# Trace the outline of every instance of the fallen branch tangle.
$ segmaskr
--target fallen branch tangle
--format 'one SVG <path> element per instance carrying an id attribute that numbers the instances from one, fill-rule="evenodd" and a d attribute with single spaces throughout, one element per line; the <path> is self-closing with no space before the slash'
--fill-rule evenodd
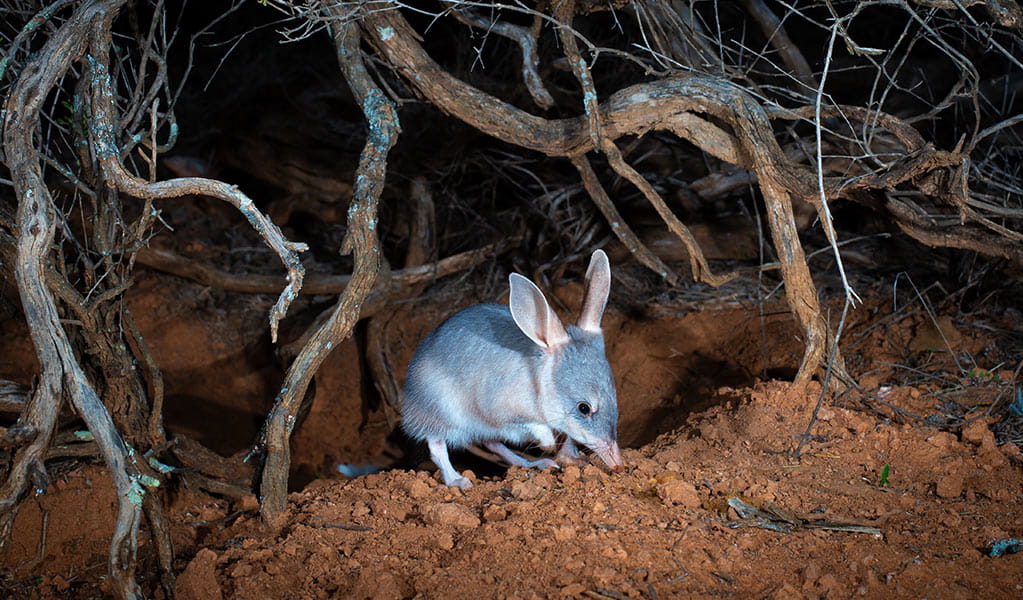
<path id="1" fill-rule="evenodd" d="M 399 3 L 322 5 L 316 18 L 326 20 L 332 29 L 346 79 L 353 85 L 348 63 L 357 55 L 356 24 L 364 40 L 414 88 L 438 108 L 505 142 L 551 156 L 571 159 L 587 190 L 619 239 L 647 266 L 673 284 L 679 278 L 633 234 L 598 181 L 586 154 L 595 151 L 606 154 L 613 169 L 638 188 L 688 250 L 694 278 L 718 286 L 736 275 L 713 273 L 694 237 L 642 175 L 627 163 L 614 141 L 628 135 L 640 135 L 655 130 L 667 130 L 687 140 L 717 159 L 754 171 L 768 209 L 768 219 L 792 311 L 804 331 L 806 348 L 795 384 L 804 386 L 819 369 L 832 342 L 799 239 L 792 208 L 793 198 L 812 203 L 826 220 L 813 169 L 790 161 L 778 143 L 770 123 L 772 118 L 806 118 L 805 112 L 768 110 L 747 91 L 724 79 L 689 74 L 673 76 L 619 90 L 600 104 L 587 63 L 580 53 L 571 27 L 576 3 L 570 0 L 557 4 L 554 15 L 564 52 L 583 92 L 583 117 L 553 121 L 525 112 L 454 77 L 433 60 L 418 42 L 419 36 L 402 16 Z M 300 398 L 327 347 L 318 332 L 302 351 L 267 423 L 263 439 L 267 460 L 263 476 L 262 516 L 274 529 L 280 525 L 287 465 L 287 420 L 296 418 Z M 858 178 L 824 177 L 824 192 L 829 198 L 854 196 L 856 191 L 891 187 L 938 169 L 962 164 L 962 157 L 925 146 L 916 131 L 887 114 L 866 113 L 854 108 L 847 112 L 889 130 L 904 146 L 910 157 Z M 544 97 L 543 85 L 535 80 L 535 53 L 523 51 L 523 79 L 533 98 Z M 836 380 L 850 382 L 837 348 L 830 348 Z M 364 110 L 372 132 L 390 121 L 371 111 Z M 486 25 L 454 3 L 457 18 L 474 26 Z M 351 329 L 333 324 L 339 316 L 337 310 L 321 330 L 347 334 Z M 534 33 L 518 28 L 512 36 L 528 46 Z M 357 260 L 355 276 L 375 274 L 375 262 L 362 268 Z M 383 170 L 370 174 L 361 163 L 356 180 L 372 175 L 382 182 Z M 729 125 L 729 132 L 703 117 L 705 113 Z M 365 98 L 368 92 L 356 90 L 356 97 Z M 358 190 L 352 206 L 360 207 Z M 366 85 L 368 77 L 354 82 Z M 546 106 L 546 97 L 536 103 Z"/>
<path id="2" fill-rule="evenodd" d="M 125 0 L 83 2 L 21 71 L 5 103 L 4 154 L 18 198 L 15 274 L 23 307 L 41 367 L 40 384 L 20 415 L 20 424 L 33 434 L 16 452 L 0 493 L 0 546 L 7 543 L 19 504 L 30 486 L 42 490 L 47 487 L 45 459 L 52 456 L 56 420 L 62 398 L 67 398 L 86 424 L 111 473 L 118 498 L 118 515 L 109 555 L 110 590 L 118 599 L 143 597 L 134 575 L 140 520 L 144 510 L 160 562 L 161 577 L 166 593 L 173 593 L 173 553 L 161 500 L 144 488 L 159 486 L 159 475 L 125 439 L 154 448 L 163 441 L 159 377 L 156 369 L 150 392 L 151 411 L 148 421 L 137 419 L 140 406 L 111 418 L 118 394 L 111 394 L 104 403 L 82 368 L 64 330 L 53 295 L 57 293 L 72 310 L 78 310 L 90 344 L 106 344 L 93 311 L 98 302 L 118 296 L 129 286 L 117 285 L 90 305 L 52 269 L 44 268 L 51 251 L 56 227 L 54 203 L 42 174 L 41 158 L 33 142 L 43 102 L 78 57 L 83 59 L 90 95 L 89 144 L 84 146 L 101 166 L 102 173 L 93 174 L 102 185 L 148 201 L 199 193 L 231 202 L 244 214 L 287 265 L 289 284 L 271 313 L 272 334 L 300 287 L 304 270 L 296 254 L 306 246 L 289 242 L 235 187 L 214 180 L 182 179 L 149 184 L 132 174 L 122 165 L 120 118 L 115 108 L 108 59 L 113 23 Z M 143 364 L 150 362 L 129 314 L 119 311 L 120 322 L 131 334 L 128 343 Z M 145 228 L 146 214 L 138 227 Z M 136 389 L 131 395 L 146 394 Z"/>
<path id="3" fill-rule="evenodd" d="M 22 416 L 22 422 L 36 429 L 37 438 L 16 453 L 14 464 L 6 479 L 0 499 L 1 540 L 6 544 L 18 505 L 27 488 L 29 475 L 36 479 L 45 478 L 43 452 L 50 445 L 61 399 L 66 395 L 87 424 L 105 458 L 118 493 L 118 517 L 110 551 L 110 574 L 113 591 L 121 598 L 139 598 L 140 590 L 134 579 L 135 558 L 142 492 L 135 466 L 128 459 L 127 450 L 115 425 L 78 363 L 60 321 L 54 300 L 45 283 L 44 266 L 55 231 L 52 199 L 43 179 L 40 161 L 32 140 L 42 103 L 50 90 L 69 68 L 77 50 L 86 47 L 88 37 L 96 29 L 108 28 L 124 0 L 84 3 L 21 74 L 7 101 L 7 117 L 4 127 L 5 154 L 18 197 L 17 281 L 24 309 L 41 368 L 40 383 Z"/>
<path id="4" fill-rule="evenodd" d="M 667 207 L 656 191 L 623 159 L 613 140 L 662 128 L 678 134 L 717 158 L 756 171 L 768 208 L 768 216 L 793 312 L 806 333 L 806 351 L 796 382 L 805 385 L 817 369 L 824 354 L 828 334 L 794 223 L 790 194 L 816 204 L 816 191 L 812 171 L 787 161 L 771 129 L 767 113 L 748 93 L 728 81 L 695 75 L 683 75 L 637 85 L 616 92 L 599 106 L 586 65 L 565 29 L 560 30 L 567 57 L 584 90 L 585 117 L 554 121 L 532 115 L 486 94 L 451 76 L 426 54 L 399 10 L 375 10 L 360 19 L 365 37 L 409 83 L 441 109 L 506 142 L 550 155 L 572 158 L 594 200 L 609 220 L 616 235 L 647 265 L 672 282 L 676 278 L 637 241 L 590 174 L 583 155 L 595 149 L 607 154 L 614 169 L 639 188 L 688 249 L 694 277 L 717 286 L 732 277 L 712 274 L 693 236 Z M 698 113 L 710 114 L 732 126 L 731 134 L 699 117 Z M 834 177 L 828 182 L 830 191 L 840 188 L 845 182 Z M 571 12 L 562 12 L 560 19 L 571 18 Z"/>
<path id="5" fill-rule="evenodd" d="M 717 286 L 735 274 L 714 275 L 695 240 L 650 184 L 625 161 L 613 140 L 660 129 L 675 133 L 718 159 L 754 171 L 768 208 L 768 218 L 792 309 L 806 334 L 806 352 L 796 381 L 804 384 L 817 369 L 829 338 L 798 237 L 791 206 L 794 198 L 824 209 L 812 167 L 790 161 L 777 142 L 770 120 L 812 119 L 813 107 L 789 110 L 766 106 L 743 89 L 724 79 L 692 74 L 677 75 L 619 90 L 600 103 L 586 64 L 571 34 L 574 2 L 561 2 L 555 15 L 564 52 L 583 92 L 583 117 L 553 121 L 526 112 L 489 95 L 450 75 L 425 52 L 395 3 L 389 11 L 383 2 L 373 4 L 373 11 L 360 17 L 364 37 L 407 82 L 435 105 L 480 130 L 509 143 L 552 156 L 571 158 L 590 194 L 620 240 L 647 266 L 673 283 L 677 277 L 638 241 L 598 183 L 584 154 L 595 150 L 606 154 L 613 169 L 637 187 L 688 249 L 695 279 Z M 958 176 L 966 161 L 962 155 L 933 148 L 910 126 L 889 115 L 856 107 L 827 107 L 821 117 L 855 118 L 880 133 L 887 131 L 903 146 L 903 157 L 870 172 L 823 178 L 825 197 L 858 200 L 862 191 L 891 189 L 906 182 L 932 187 L 931 174 L 945 170 L 949 182 L 966 181 Z M 885 194 L 885 205 L 901 228 L 924 243 L 973 249 L 994 256 L 1023 260 L 1021 245 L 1004 243 L 1003 234 L 979 218 L 970 218 L 955 231 L 936 232 L 939 226 L 897 196 Z M 930 190 L 931 194 L 965 197 L 965 189 Z M 730 126 L 729 132 L 703 117 L 704 113 Z"/>
<path id="6" fill-rule="evenodd" d="M 825 203 L 840 197 L 883 210 L 907 233 L 929 245 L 958 247 L 1021 261 L 1020 235 L 979 213 L 965 186 L 971 163 L 965 154 L 937 150 L 907 123 L 882 112 L 843 106 L 779 108 L 732 81 L 695 72 L 670 75 L 607 93 L 593 78 L 594 47 L 582 48 L 573 25 L 578 13 L 605 9 L 605 3 L 566 1 L 537 4 L 552 15 L 529 9 L 533 27 L 504 23 L 482 3 L 449 2 L 454 17 L 478 30 L 494 31 L 518 44 L 522 82 L 536 105 L 546 109 L 557 103 L 540 77 L 538 42 L 544 24 L 552 22 L 581 98 L 577 118 L 549 119 L 531 114 L 453 77 L 426 52 L 397 2 L 335 2 L 279 3 L 309 22 L 327 22 L 342 74 L 362 110 L 369 131 L 355 176 L 342 252 L 354 254 L 353 274 L 306 279 L 299 255 L 307 246 L 290 240 L 235 186 L 213 179 L 191 177 L 157 181 L 134 174 L 127 150 L 144 146 L 131 131 L 151 115 L 150 169 L 161 146 L 156 141 L 157 87 L 166 84 L 165 58 L 143 51 L 158 71 L 148 92 L 140 74 L 128 107 L 119 102 L 110 56 L 112 24 L 126 0 L 94 0 L 75 3 L 57 1 L 40 11 L 36 22 L 75 9 L 22 68 L 6 100 L 3 145 L 18 201 L 16 227 L 1 215 L 0 257 L 14 263 L 19 292 L 41 366 L 40 383 L 28 400 L 6 399 L 0 408 L 21 412 L 18 426 L 0 431 L 0 449 L 16 449 L 0 493 L 0 545 L 8 539 L 18 505 L 31 487 L 46 487 L 46 458 L 99 451 L 109 467 L 118 493 L 118 520 L 110 551 L 110 588 L 119 599 L 142 596 L 134 577 L 138 530 L 144 510 L 154 537 L 169 594 L 172 554 L 160 500 L 141 485 L 158 485 L 160 474 L 140 456 L 166 446 L 162 426 L 162 382 L 122 301 L 134 261 L 228 290 L 280 294 L 270 314 L 271 337 L 298 293 L 340 294 L 334 308 L 303 337 L 256 445 L 261 516 L 272 531 L 283 526 L 290 461 L 289 443 L 313 376 L 329 353 L 350 335 L 358 319 L 370 317 L 396 295 L 406 296 L 430 279 L 463 269 L 519 243 L 516 237 L 425 265 L 432 251 L 427 239 L 411 242 L 406 267 L 392 272 L 382 261 L 376 219 L 390 152 L 400 132 L 397 110 L 363 64 L 363 41 L 413 89 L 441 110 L 504 142 L 570 162 L 614 234 L 641 263 L 673 285 L 681 280 L 630 228 L 593 167 L 602 154 L 615 175 L 635 187 L 687 250 L 694 279 L 718 286 L 737 274 L 714 272 L 690 230 L 618 146 L 621 139 L 665 130 L 691 143 L 711 157 L 734 166 L 735 178 L 759 184 L 790 307 L 805 335 L 805 352 L 795 383 L 805 386 L 830 354 L 837 380 L 849 381 L 820 306 L 795 223 L 793 200 L 808 202 L 829 224 Z M 151 201 L 198 194 L 226 201 L 239 210 L 286 267 L 286 279 L 224 273 L 164 251 L 140 248 L 152 220 Z M 92 298 L 76 290 L 62 270 L 45 268 L 55 246 L 56 206 L 42 174 L 45 161 L 93 203 L 98 237 L 119 229 L 118 194 L 143 199 L 146 208 L 125 246 L 102 240 L 93 251 L 109 278 Z M 72 172 L 37 148 L 43 104 L 78 59 L 81 63 L 79 125 L 87 138 L 78 157 L 83 173 Z M 818 179 L 815 168 L 792 158 L 825 150 L 778 143 L 777 122 L 803 120 L 819 127 L 827 117 L 854 123 L 891 148 L 885 160 L 857 161 L 864 153 L 855 141 L 834 135 L 821 144 L 842 150 L 848 162 Z M 105 375 L 145 364 L 145 386 L 137 373 L 98 390 L 79 363 L 58 310 L 58 300 L 77 319 L 90 353 L 110 357 L 101 370 Z M 71 447 L 54 439 L 58 412 L 65 397 L 85 421 L 96 443 Z M 386 323 L 371 330 L 375 375 L 386 399 L 398 395 L 380 339 Z M 802 54 L 786 47 L 787 33 L 771 41 L 803 85 L 818 81 Z M 910 194 L 931 199 L 963 221 L 952 230 L 913 202 Z M 742 2 L 767 34 L 782 24 L 761 1 Z M 236 476 L 230 483 L 206 473 L 202 486 L 236 498 L 247 493 Z M 432 201 L 420 190 L 419 234 L 432 227 Z M 5 58 L 13 56 L 35 28 L 26 26 Z M 637 14 L 665 8 L 656 3 L 638 2 Z M 174 123 L 169 107 L 162 122 Z M 112 329 L 128 339 L 107 336 Z"/>

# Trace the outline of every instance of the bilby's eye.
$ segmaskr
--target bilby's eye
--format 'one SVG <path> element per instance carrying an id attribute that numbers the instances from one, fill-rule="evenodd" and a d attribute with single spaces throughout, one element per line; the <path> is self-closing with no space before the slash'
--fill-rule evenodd
<path id="1" fill-rule="evenodd" d="M 577 405 L 577 409 L 580 414 L 585 417 L 590 415 L 592 412 L 592 408 L 590 404 L 586 402 L 581 402 Z"/>

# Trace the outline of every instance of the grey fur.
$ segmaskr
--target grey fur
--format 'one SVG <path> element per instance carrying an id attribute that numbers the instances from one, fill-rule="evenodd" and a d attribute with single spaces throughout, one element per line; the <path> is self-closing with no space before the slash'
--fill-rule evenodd
<path id="1" fill-rule="evenodd" d="M 465 488 L 472 484 L 453 470 L 445 450 L 481 443 L 515 464 L 544 467 L 557 466 L 553 460 L 526 461 L 506 450 L 501 442 L 520 444 L 536 441 L 547 449 L 553 449 L 556 432 L 565 433 L 570 439 L 594 449 L 613 468 L 621 465 L 617 442 L 618 409 L 612 371 L 606 359 L 602 331 L 598 328 L 611 280 L 606 255 L 598 249 L 591 259 L 583 310 L 590 312 L 579 319 L 588 329 L 562 325 L 537 288 L 520 275 L 511 275 L 512 305 L 478 304 L 455 314 L 422 340 L 409 366 L 401 407 L 404 428 L 411 437 L 428 442 L 432 456 L 447 484 Z M 573 443 L 567 442 L 559 457 L 571 458 L 575 453 Z M 588 416 L 580 413 L 580 402 L 591 407 Z"/>

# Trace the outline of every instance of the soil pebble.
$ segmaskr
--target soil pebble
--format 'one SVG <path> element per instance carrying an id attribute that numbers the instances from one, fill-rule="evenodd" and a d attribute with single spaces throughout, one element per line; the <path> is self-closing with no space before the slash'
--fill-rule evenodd
<path id="1" fill-rule="evenodd" d="M 945 499 L 953 499 L 957 498 L 962 494 L 964 487 L 964 479 L 961 473 L 952 473 L 940 477 L 937 482 L 936 491 L 938 496 Z"/>
<path id="2" fill-rule="evenodd" d="M 701 501 L 696 489 L 691 483 L 682 479 L 674 478 L 657 485 L 657 494 L 666 505 L 681 505 L 686 508 L 691 509 L 695 509 L 700 507 Z"/>
<path id="3" fill-rule="evenodd" d="M 481 523 L 480 519 L 468 508 L 460 504 L 452 503 L 439 503 L 428 508 L 424 514 L 426 521 L 434 525 L 449 526 L 461 529 L 473 529 L 479 526 Z"/>
<path id="4" fill-rule="evenodd" d="M 179 600 L 223 600 L 221 590 L 216 580 L 216 569 L 217 557 L 216 553 L 206 547 L 198 552 L 185 569 L 177 578 L 175 584 L 175 597 Z"/>

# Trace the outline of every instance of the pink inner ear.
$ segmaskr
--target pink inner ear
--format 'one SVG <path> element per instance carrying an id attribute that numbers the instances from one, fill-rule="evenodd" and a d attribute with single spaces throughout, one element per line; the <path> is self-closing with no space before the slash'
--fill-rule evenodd
<path id="1" fill-rule="evenodd" d="M 568 342 L 569 338 L 562 324 L 547 302 L 542 293 L 533 283 L 523 276 L 516 274 L 512 274 L 509 279 L 511 289 L 509 301 L 509 306 L 513 319 L 521 331 L 535 343 L 545 349 L 554 349 Z"/>
<path id="2" fill-rule="evenodd" d="M 547 346 L 552 349 L 562 346 L 568 343 L 570 339 L 563 325 L 557 315 L 541 295 L 541 299 L 543 300 L 547 315 L 546 320 L 547 324 L 545 338 L 547 342 Z"/>
<path id="3" fill-rule="evenodd" d="M 593 254 L 586 275 L 586 288 L 581 311 L 576 325 L 581 329 L 594 332 L 600 332 L 600 324 L 609 293 L 611 279 L 610 266 L 606 255 L 603 251 L 598 249 Z"/>

